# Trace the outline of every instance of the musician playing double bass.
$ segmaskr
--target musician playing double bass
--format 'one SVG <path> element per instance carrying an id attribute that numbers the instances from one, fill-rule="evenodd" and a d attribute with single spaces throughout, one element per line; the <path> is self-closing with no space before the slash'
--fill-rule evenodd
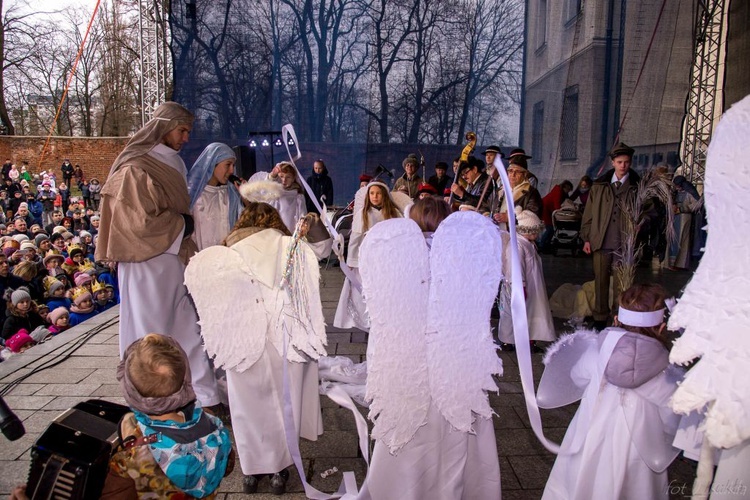
<path id="1" fill-rule="evenodd" d="M 463 162 L 459 167 L 459 171 L 458 176 L 468 183 L 465 188 L 456 183 L 451 184 L 451 191 L 454 195 L 454 199 L 459 202 L 464 206 L 476 209 L 481 213 L 485 213 L 490 211 L 490 199 L 486 196 L 481 200 L 481 205 L 477 207 L 482 197 L 482 193 L 485 192 L 485 184 L 490 181 L 485 169 L 484 162 L 470 155 L 467 162 Z"/>

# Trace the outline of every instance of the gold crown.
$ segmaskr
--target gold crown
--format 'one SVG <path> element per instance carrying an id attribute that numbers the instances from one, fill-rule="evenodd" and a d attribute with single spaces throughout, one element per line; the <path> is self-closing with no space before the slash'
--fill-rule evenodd
<path id="1" fill-rule="evenodd" d="M 102 283 L 97 280 L 93 280 L 91 290 L 92 294 L 96 294 L 98 292 L 106 289 L 106 285 Z"/>
<path id="2" fill-rule="evenodd" d="M 83 295 L 87 294 L 91 295 L 88 289 L 84 287 L 76 287 L 75 289 L 74 287 L 72 294 L 72 298 L 74 302 Z"/>
<path id="3" fill-rule="evenodd" d="M 84 260 L 84 262 L 79 265 L 79 271 L 82 272 L 87 272 L 93 270 L 95 270 L 95 264 L 88 260 Z"/>
<path id="4" fill-rule="evenodd" d="M 50 291 L 49 290 L 53 283 L 59 281 L 56 277 L 48 275 L 43 280 L 43 285 L 46 291 Z"/>
<path id="5" fill-rule="evenodd" d="M 84 251 L 82 246 L 78 244 L 73 244 L 68 247 L 68 255 L 72 257 L 73 252 L 75 251 L 79 251 L 83 254 Z"/>

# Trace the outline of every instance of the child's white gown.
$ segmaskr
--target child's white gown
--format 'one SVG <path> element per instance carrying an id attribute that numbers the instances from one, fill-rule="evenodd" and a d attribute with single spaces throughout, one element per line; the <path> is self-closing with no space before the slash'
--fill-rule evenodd
<path id="1" fill-rule="evenodd" d="M 583 393 L 580 406 L 569 426 L 546 486 L 543 498 L 549 500 L 629 499 L 636 500 L 668 498 L 667 467 L 680 451 L 670 446 L 680 418 L 669 409 L 668 402 L 682 376 L 681 371 L 670 366 L 651 377 L 655 363 L 635 357 L 636 350 L 619 343 L 626 331 L 611 327 L 598 335 L 590 332 L 578 332 L 562 339 L 551 348 L 548 365 L 539 388 L 540 407 L 552 408 L 570 403 Z M 609 361 L 618 357 L 634 370 L 623 370 L 615 374 L 604 370 Z M 564 364 L 575 362 L 566 380 Z M 616 385 L 607 379 L 619 382 L 628 378 L 627 388 Z M 646 341 L 659 342 L 637 334 L 627 333 Z M 652 372 L 641 376 L 644 362 Z M 566 386 L 577 389 L 565 391 Z M 570 353 L 577 350 L 580 356 Z"/>
<path id="2" fill-rule="evenodd" d="M 429 252 L 424 236 L 414 221 L 402 219 L 385 220 L 370 230 L 361 251 L 363 287 L 371 314 L 371 325 L 367 356 L 367 380 L 366 399 L 371 401 L 369 418 L 375 422 L 372 432 L 375 444 L 369 472 L 358 498 L 379 500 L 500 499 L 500 469 L 487 391 L 498 389 L 493 377 L 503 371 L 492 338 L 488 317 L 501 277 L 501 240 L 489 219 L 473 212 L 458 212 L 443 221 L 435 234 Z M 470 260 L 465 258 L 465 243 L 471 237 L 477 243 Z M 407 253 L 412 258 L 391 260 L 390 256 Z"/>

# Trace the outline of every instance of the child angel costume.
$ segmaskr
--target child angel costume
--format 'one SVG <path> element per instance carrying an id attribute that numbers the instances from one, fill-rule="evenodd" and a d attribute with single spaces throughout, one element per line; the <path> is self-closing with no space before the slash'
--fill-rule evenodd
<path id="1" fill-rule="evenodd" d="M 560 407 L 581 399 L 581 404 L 569 426 L 543 494 L 545 500 L 631 499 L 635 500 L 669 498 L 667 468 L 679 451 L 671 445 L 679 422 L 679 416 L 672 412 L 667 404 L 682 377 L 682 371 L 668 363 L 668 352 L 658 340 L 618 328 L 609 328 L 600 333 L 581 331 L 563 337 L 550 347 L 544 361 L 546 366 L 538 391 L 539 406 L 543 408 Z"/>
<path id="2" fill-rule="evenodd" d="M 487 392 L 498 390 L 493 376 L 502 374 L 502 364 L 491 334 L 489 315 L 501 276 L 501 242 L 498 232 L 489 219 L 472 212 L 452 213 L 435 231 L 430 251 L 417 224 L 409 219 L 393 219 L 382 222 L 370 230 L 361 248 L 362 277 L 371 323 L 367 357 L 368 369 L 366 399 L 370 401 L 370 419 L 374 421 L 372 436 L 376 440 L 369 472 L 358 498 L 367 499 L 415 499 L 500 498 L 500 473 L 490 405 Z M 470 259 L 465 258 L 466 241 L 472 241 L 473 248 Z M 410 255 L 410 259 L 391 259 L 393 255 Z"/>
<path id="3" fill-rule="evenodd" d="M 384 220 L 380 210 L 373 208 L 368 209 L 369 228 L 365 228 L 362 215 L 366 197 L 368 196 L 369 184 L 359 189 L 355 195 L 352 223 L 352 228 L 348 248 L 346 262 L 355 278 L 361 281 L 359 255 L 361 245 L 369 229 Z M 341 292 L 333 323 L 334 327 L 343 329 L 356 328 L 367 332 L 370 327 L 370 321 L 364 298 L 359 290 L 346 278 Z M 412 203 L 407 194 L 391 192 L 390 195 L 394 203 L 403 214 L 406 206 Z M 388 260 L 392 260 L 392 256 Z"/>
<path id="4" fill-rule="evenodd" d="M 277 473 L 292 464 L 285 435 L 282 411 L 286 388 L 290 395 L 297 435 L 314 441 L 323 432 L 318 389 L 318 358 L 325 355 L 326 334 L 319 292 L 319 271 L 316 257 L 307 245 L 274 229 L 244 228 L 235 231 L 226 239 L 229 247 L 217 246 L 206 248 L 191 260 L 185 272 L 186 284 L 196 304 L 206 350 L 217 365 L 226 369 L 231 416 L 237 449 L 243 474 Z M 283 384 L 283 366 L 286 361 L 289 377 L 288 389 Z"/>

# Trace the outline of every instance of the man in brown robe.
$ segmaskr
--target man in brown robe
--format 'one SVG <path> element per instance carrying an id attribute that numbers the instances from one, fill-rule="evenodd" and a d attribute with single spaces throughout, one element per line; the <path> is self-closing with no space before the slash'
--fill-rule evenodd
<path id="1" fill-rule="evenodd" d="M 95 259 L 118 262 L 121 301 L 120 318 L 120 356 L 131 343 L 149 333 L 160 333 L 174 338 L 188 355 L 192 377 L 192 383 L 198 399 L 204 407 L 218 405 L 220 401 L 215 376 L 202 346 L 197 314 L 184 285 L 184 267 L 196 249 L 190 235 L 193 227 L 186 181 L 186 168 L 178 152 L 188 140 L 194 117 L 188 110 L 174 102 L 165 102 L 157 108 L 152 119 L 133 136 L 112 166 L 109 176 L 101 191 L 101 219 Z"/>

